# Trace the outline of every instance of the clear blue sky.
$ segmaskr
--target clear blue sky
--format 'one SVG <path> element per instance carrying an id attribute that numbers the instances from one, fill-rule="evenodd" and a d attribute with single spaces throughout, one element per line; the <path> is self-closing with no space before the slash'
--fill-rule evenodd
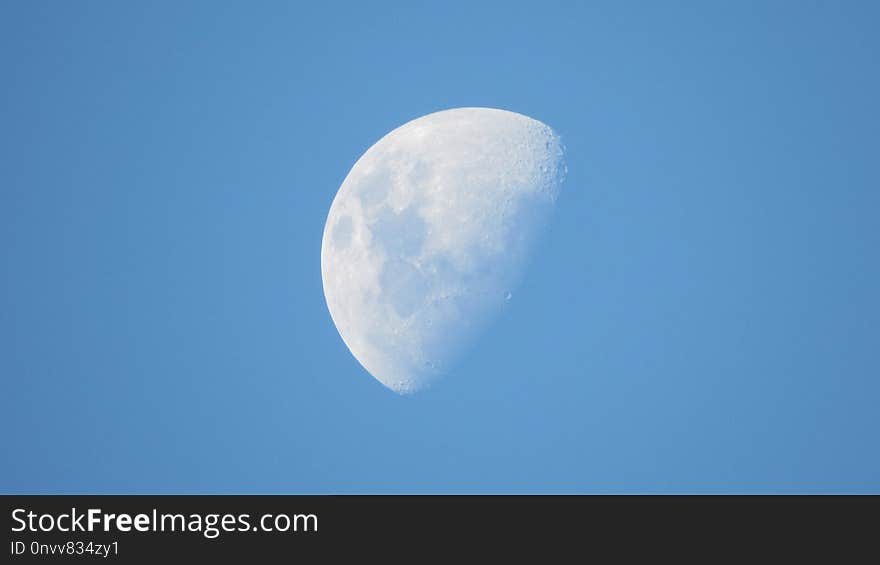
<path id="1" fill-rule="evenodd" d="M 7 492 L 725 492 L 880 492 L 880 265 L 880 109 L 880 9 L 875 2 L 504 2 L 422 3 L 15 2 L 0 7 L 0 442 L 0 490 Z M 322 229 L 331 200 L 353 162 L 388 130 L 425 113 L 456 106 L 489 106 L 517 111 L 544 121 L 565 137 L 570 174 L 553 224 L 510 308 L 454 373 L 424 394 L 399 398 L 367 375 L 342 344 L 323 301 L 319 261 Z"/>

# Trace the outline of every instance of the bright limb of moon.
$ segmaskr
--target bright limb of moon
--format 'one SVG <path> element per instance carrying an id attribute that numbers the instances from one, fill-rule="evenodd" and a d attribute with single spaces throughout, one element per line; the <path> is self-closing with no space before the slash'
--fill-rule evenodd
<path id="1" fill-rule="evenodd" d="M 547 125 L 518 113 L 488 108 L 458 108 L 430 114 L 406 123 L 380 139 L 354 164 L 332 203 L 323 233 L 321 264 L 325 298 L 333 320 L 345 344 L 364 368 L 385 386 L 401 394 L 420 390 L 448 369 L 511 297 L 535 240 L 549 216 L 566 172 L 560 138 Z"/>

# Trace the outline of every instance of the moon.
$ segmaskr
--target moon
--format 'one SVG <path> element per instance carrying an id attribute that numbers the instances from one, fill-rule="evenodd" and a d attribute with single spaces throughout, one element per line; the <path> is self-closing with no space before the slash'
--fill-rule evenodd
<path id="1" fill-rule="evenodd" d="M 324 294 L 330 315 L 344 343 L 367 372 L 391 390 L 404 395 L 425 388 L 447 372 L 510 300 L 536 241 L 548 221 L 567 172 L 561 139 L 549 126 L 519 113 L 492 108 L 456 108 L 426 115 L 394 129 L 369 148 L 350 170 L 333 200 L 323 232 L 321 266 Z"/>

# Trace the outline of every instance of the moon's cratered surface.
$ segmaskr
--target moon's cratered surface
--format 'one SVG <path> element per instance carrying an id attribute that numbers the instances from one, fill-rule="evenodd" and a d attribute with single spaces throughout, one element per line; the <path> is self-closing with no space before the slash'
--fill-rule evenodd
<path id="1" fill-rule="evenodd" d="M 355 163 L 333 200 L 323 233 L 321 263 L 324 293 L 330 314 L 346 346 L 368 372 L 387 387 L 401 394 L 416 391 L 444 373 L 509 299 L 520 276 L 531 247 L 553 207 L 566 172 L 560 137 L 545 124 L 515 112 L 485 108 L 458 108 L 430 114 L 404 124 L 380 139 Z"/>

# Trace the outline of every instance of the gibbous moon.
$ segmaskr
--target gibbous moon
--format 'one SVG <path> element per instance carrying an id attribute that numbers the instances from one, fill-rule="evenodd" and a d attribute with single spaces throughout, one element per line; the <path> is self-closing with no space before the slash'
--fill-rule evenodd
<path id="1" fill-rule="evenodd" d="M 352 167 L 333 200 L 322 236 L 321 265 L 324 293 L 330 314 L 345 344 L 364 368 L 385 386 L 403 395 L 424 388 L 447 370 L 510 299 L 535 241 L 551 212 L 566 173 L 560 137 L 547 125 L 518 113 L 490 108 L 459 108 L 429 114 L 398 127 L 376 142 Z"/>

